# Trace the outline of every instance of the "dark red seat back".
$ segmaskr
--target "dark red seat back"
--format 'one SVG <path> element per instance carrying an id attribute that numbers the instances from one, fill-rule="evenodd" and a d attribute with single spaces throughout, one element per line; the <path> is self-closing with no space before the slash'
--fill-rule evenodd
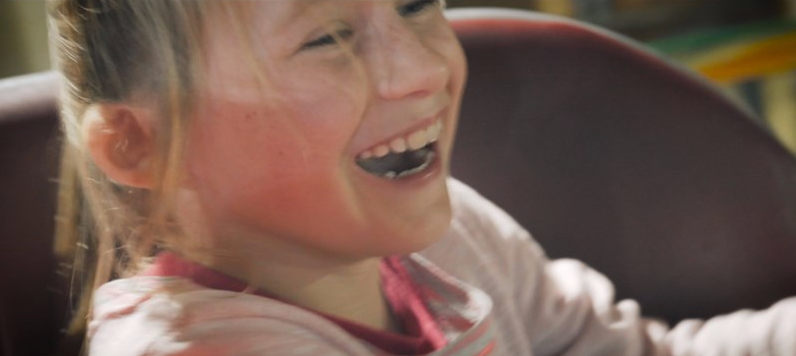
<path id="1" fill-rule="evenodd" d="M 763 307 L 784 296 L 796 294 L 796 160 L 746 111 L 732 103 L 700 79 L 665 62 L 626 39 L 595 28 L 559 18 L 525 12 L 468 9 L 451 13 L 468 56 L 470 73 L 454 155 L 453 175 L 468 183 L 507 210 L 532 232 L 551 256 L 581 258 L 614 280 L 619 296 L 638 299 L 646 312 L 674 321 L 686 317 L 703 317 L 747 307 Z"/>
<path id="2" fill-rule="evenodd" d="M 53 235 L 60 141 L 58 137 L 58 120 L 56 102 L 57 89 L 55 73 L 45 73 L 0 80 L 0 355 L 8 356 L 51 355 L 64 323 L 66 297 L 61 279 L 57 275 L 57 264 L 53 251 Z"/>

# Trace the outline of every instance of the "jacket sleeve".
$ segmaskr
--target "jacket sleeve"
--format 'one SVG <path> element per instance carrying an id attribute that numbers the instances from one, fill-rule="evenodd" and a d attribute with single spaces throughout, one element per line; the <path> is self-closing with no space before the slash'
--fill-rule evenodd
<path id="1" fill-rule="evenodd" d="M 765 310 L 759 311 L 744 310 L 706 320 L 687 320 L 679 323 L 671 330 L 664 323 L 642 317 L 638 303 L 631 300 L 615 302 L 613 287 L 609 280 L 580 262 L 572 260 L 548 261 L 541 255 L 537 267 L 543 272 L 537 290 L 529 291 L 520 283 L 515 284 L 517 297 L 529 301 L 523 305 L 529 322 L 527 326 L 530 335 L 538 340 L 538 355 L 608 355 L 739 356 L 753 355 L 784 356 L 796 355 L 796 298 L 786 299 Z"/>
<path id="2" fill-rule="evenodd" d="M 633 300 L 615 301 L 614 288 L 608 279 L 579 261 L 567 259 L 550 261 L 526 231 L 505 213 L 467 187 L 457 186 L 454 206 L 460 215 L 453 228 L 466 236 L 459 244 L 470 245 L 477 255 L 470 258 L 481 260 L 480 266 L 467 277 L 491 291 L 496 304 L 508 304 L 512 310 L 503 312 L 497 317 L 518 318 L 534 355 L 547 356 L 613 355 L 734 356 L 751 355 L 796 356 L 796 298 L 786 299 L 764 311 L 742 311 L 704 321 L 690 320 L 682 322 L 671 329 L 662 322 L 643 317 L 638 304 Z"/>

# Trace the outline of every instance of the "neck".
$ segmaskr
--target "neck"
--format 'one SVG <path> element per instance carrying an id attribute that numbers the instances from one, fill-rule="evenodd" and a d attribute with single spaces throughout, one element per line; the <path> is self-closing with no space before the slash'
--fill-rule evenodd
<path id="1" fill-rule="evenodd" d="M 179 242 L 175 245 L 187 258 L 251 284 L 253 288 L 267 291 L 284 300 L 305 308 L 362 324 L 376 329 L 396 331 L 388 306 L 382 294 L 379 268 L 380 258 L 342 258 L 333 252 L 322 250 L 297 243 L 290 239 L 281 239 L 267 236 L 245 229 L 226 229 L 214 226 L 205 216 L 203 210 L 190 190 L 185 190 L 181 196 L 178 213 L 184 233 L 192 238 L 174 239 Z"/>

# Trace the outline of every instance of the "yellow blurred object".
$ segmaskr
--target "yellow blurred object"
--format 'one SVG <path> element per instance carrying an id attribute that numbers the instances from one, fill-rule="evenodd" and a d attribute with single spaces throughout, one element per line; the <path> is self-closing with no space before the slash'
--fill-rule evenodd
<path id="1" fill-rule="evenodd" d="M 791 32 L 770 37 L 762 40 L 731 44 L 706 53 L 692 60 L 690 65 L 699 72 L 712 80 L 722 84 L 729 84 L 746 80 L 753 78 L 788 72 L 796 69 L 796 32 Z"/>
<path id="2" fill-rule="evenodd" d="M 796 70 L 787 74 L 772 76 L 764 79 L 761 83 L 761 94 L 765 99 L 763 102 L 763 111 L 772 130 L 781 142 L 793 152 L 796 152 Z"/>
<path id="3" fill-rule="evenodd" d="M 575 12 L 575 5 L 573 1 L 553 0 L 537 0 L 537 6 L 538 10 L 544 12 L 558 15 L 567 16 L 573 16 Z"/>

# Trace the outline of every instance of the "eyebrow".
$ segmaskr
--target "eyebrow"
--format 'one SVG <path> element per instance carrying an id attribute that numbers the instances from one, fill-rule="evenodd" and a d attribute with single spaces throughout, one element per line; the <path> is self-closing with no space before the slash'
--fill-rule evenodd
<path id="1" fill-rule="evenodd" d="M 291 22 L 307 13 L 308 9 L 317 4 L 326 0 L 292 0 L 294 1 L 287 1 L 292 4 L 296 4 L 295 6 L 291 6 L 284 16 L 282 16 L 282 22 Z M 278 26 L 282 27 L 286 23 L 277 23 Z"/>

